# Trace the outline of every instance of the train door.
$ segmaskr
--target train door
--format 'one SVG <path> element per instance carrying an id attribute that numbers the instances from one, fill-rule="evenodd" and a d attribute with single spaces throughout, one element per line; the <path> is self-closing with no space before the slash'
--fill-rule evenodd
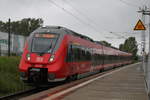
<path id="1" fill-rule="evenodd" d="M 95 58 L 94 49 L 91 49 L 91 56 L 92 54 L 91 60 L 92 64 L 91 62 L 91 67 L 90 71 L 93 71 L 95 66 Z"/>
<path id="2" fill-rule="evenodd" d="M 72 75 L 73 74 L 75 70 L 75 65 L 74 60 L 75 56 L 74 58 L 75 54 L 74 56 L 73 45 L 71 44 L 68 45 L 67 54 L 67 66 L 69 71 L 69 75 Z"/>
<path id="3" fill-rule="evenodd" d="M 69 44 L 67 50 L 67 57 L 66 61 L 69 63 L 70 63 L 74 60 L 73 59 L 72 53 L 73 55 L 72 50 L 72 46 L 73 45 Z"/>
<path id="4" fill-rule="evenodd" d="M 105 57 L 104 48 L 102 45 L 102 72 L 104 69 L 105 61 Z"/>

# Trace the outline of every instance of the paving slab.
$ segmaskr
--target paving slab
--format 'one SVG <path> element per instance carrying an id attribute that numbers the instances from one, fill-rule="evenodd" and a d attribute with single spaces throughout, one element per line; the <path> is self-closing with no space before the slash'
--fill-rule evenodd
<path id="1" fill-rule="evenodd" d="M 63 98 L 63 100 L 148 100 L 148 96 L 147 96 L 145 84 L 143 71 L 141 71 L 141 63 L 136 63 L 138 64 L 127 65 L 125 69 L 121 70 L 109 75 L 99 79 L 83 87 L 78 89 L 73 92 L 69 93 L 68 95 Z"/>

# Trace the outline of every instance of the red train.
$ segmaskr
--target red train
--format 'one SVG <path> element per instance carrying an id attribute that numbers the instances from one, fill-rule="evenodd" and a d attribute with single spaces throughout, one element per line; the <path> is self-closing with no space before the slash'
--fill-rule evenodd
<path id="1" fill-rule="evenodd" d="M 41 84 L 51 82 L 67 80 L 67 79 L 71 80 L 75 80 L 84 76 L 99 72 L 108 69 L 122 65 L 131 63 L 132 54 L 123 52 L 116 49 L 110 48 L 99 44 L 94 41 L 88 37 L 77 33 L 73 31 L 63 27 L 57 26 L 51 26 L 47 27 L 41 27 L 32 32 L 28 39 L 27 39 L 22 57 L 19 67 L 20 72 L 20 76 L 23 81 L 29 83 L 39 83 Z"/>

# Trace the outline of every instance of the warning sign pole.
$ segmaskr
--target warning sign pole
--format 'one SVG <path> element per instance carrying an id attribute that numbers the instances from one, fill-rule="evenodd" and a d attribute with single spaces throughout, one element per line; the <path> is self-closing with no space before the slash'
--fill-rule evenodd
<path id="1" fill-rule="evenodd" d="M 134 30 L 139 31 L 141 31 L 141 35 L 142 49 L 142 64 L 141 71 L 143 69 L 145 73 L 145 53 L 146 55 L 145 50 L 145 31 L 146 29 L 144 25 L 145 21 L 145 17 L 143 13 L 147 8 L 145 7 L 142 8 L 144 9 L 139 9 L 141 10 L 137 12 L 142 13 L 142 21 L 140 20 L 138 21 L 134 29 Z M 143 23 L 142 24 L 142 22 L 143 22 Z"/>

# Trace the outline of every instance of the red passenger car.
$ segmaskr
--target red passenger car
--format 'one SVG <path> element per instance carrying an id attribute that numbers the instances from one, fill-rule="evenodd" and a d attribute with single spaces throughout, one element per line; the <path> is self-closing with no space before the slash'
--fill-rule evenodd
<path id="1" fill-rule="evenodd" d="M 20 72 L 20 76 L 23 81 L 29 83 L 38 83 L 40 84 L 49 82 L 60 81 L 67 80 L 65 79 L 75 80 L 82 77 L 108 69 L 118 66 L 131 63 L 131 58 L 132 54 L 123 52 L 112 48 L 106 47 L 95 42 L 93 40 L 86 36 L 79 34 L 68 29 L 63 27 L 56 26 L 53 26 L 49 27 L 41 27 L 32 32 L 28 39 L 27 39 L 22 57 L 19 67 Z"/>

